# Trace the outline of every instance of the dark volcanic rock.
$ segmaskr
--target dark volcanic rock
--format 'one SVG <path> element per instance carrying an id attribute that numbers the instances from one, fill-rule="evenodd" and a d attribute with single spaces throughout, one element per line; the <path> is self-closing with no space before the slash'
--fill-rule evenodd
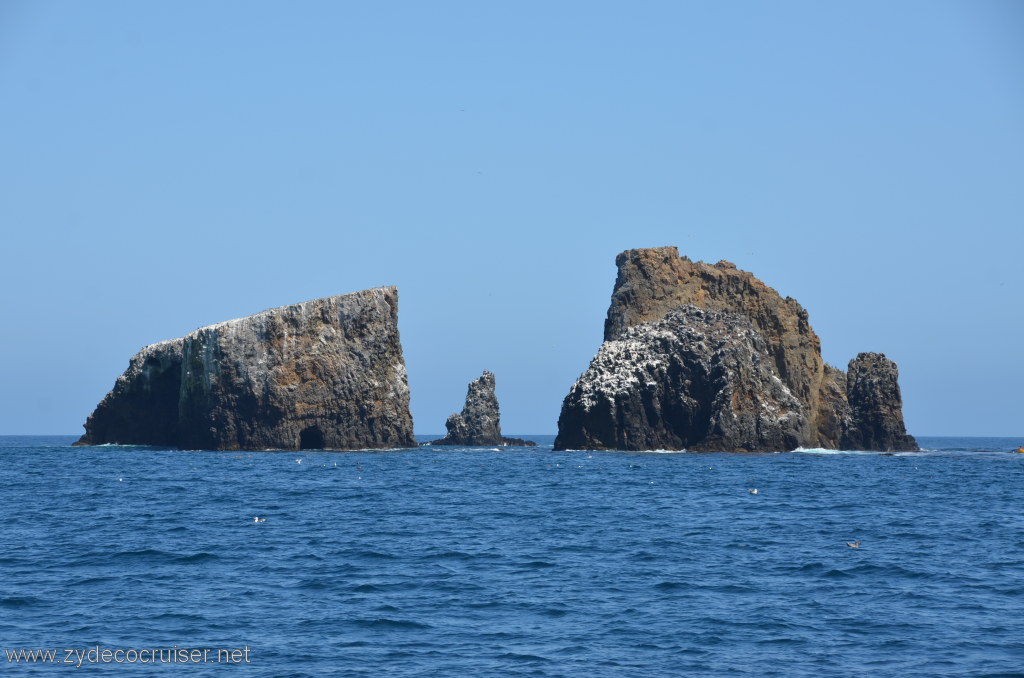
<path id="1" fill-rule="evenodd" d="M 409 390 L 397 325 L 397 290 L 390 286 L 300 303 L 202 328 L 184 337 L 147 346 L 132 358 L 128 368 L 86 421 L 86 432 L 78 444 L 91 445 L 109 443 L 157 445 L 196 449 L 353 449 L 415 446 L 409 403 Z"/>
<path id="2" fill-rule="evenodd" d="M 854 400 L 847 401 L 847 378 L 843 372 L 825 364 L 821 356 L 820 341 L 809 324 L 807 312 L 793 298 L 784 298 L 751 274 L 724 260 L 712 265 L 679 256 L 675 246 L 625 251 L 616 258 L 618 273 L 605 325 L 605 343 L 625 338 L 631 329 L 658 322 L 679 307 L 688 306 L 743 316 L 761 339 L 764 349 L 759 358 L 798 403 L 797 414 L 786 422 L 787 435 L 794 433 L 793 446 L 836 448 L 864 438 L 855 433 L 867 424 L 884 433 L 869 438 L 876 450 L 905 449 L 908 438 L 903 427 L 901 404 L 894 369 L 890 389 L 877 389 L 870 404 L 853 409 Z M 555 448 L 609 446 L 601 440 L 615 440 L 612 446 L 623 446 L 625 435 L 645 437 L 634 425 L 640 420 L 596 422 L 597 415 L 582 418 L 576 401 L 592 399 L 577 392 L 578 387 L 593 388 L 593 384 L 615 380 L 616 372 L 631 373 L 631 363 L 601 362 L 596 359 L 565 400 Z M 706 434 L 690 429 L 694 422 L 670 417 L 658 425 L 663 415 L 649 408 L 648 426 L 667 431 L 689 431 L 679 438 L 693 442 L 671 444 L 672 437 L 653 432 L 649 437 L 665 449 L 779 449 L 780 439 L 771 427 L 765 428 L 766 436 L 750 440 L 721 431 Z M 693 384 L 662 384 L 670 390 L 680 389 L 680 396 L 706 403 L 706 408 L 719 394 L 703 392 Z M 610 426 L 615 433 L 590 440 L 582 429 L 593 430 Z M 715 350 L 710 342 L 696 343 L 710 360 Z M 734 414 L 743 419 L 748 403 L 734 402 Z M 633 442 L 625 449 L 639 449 L 648 443 Z M 642 350 L 656 355 L 661 349 L 648 347 Z M 885 423 L 865 424 L 874 418 Z M 741 380 L 753 375 L 735 374 Z M 591 375 L 596 370 L 605 376 Z"/>
<path id="3" fill-rule="evenodd" d="M 764 338 L 778 374 L 795 396 L 808 407 L 803 440 L 823 440 L 828 447 L 836 447 L 841 432 L 828 429 L 819 407 L 825 365 L 821 355 L 819 338 L 810 326 L 806 310 L 793 298 L 785 298 L 751 274 L 726 261 L 711 265 L 680 257 L 675 246 L 625 251 L 616 258 L 618 273 L 605 325 L 605 340 L 613 339 L 627 327 L 663 317 L 667 312 L 683 304 L 691 304 L 698 307 L 739 313 L 747 317 Z"/>
<path id="4" fill-rule="evenodd" d="M 901 392 L 898 383 L 898 369 L 895 363 L 879 353 L 860 353 L 848 366 L 846 385 L 847 397 L 851 413 L 851 424 L 843 437 L 842 449 L 896 451 L 912 451 L 918 449 L 915 438 L 906 433 L 903 421 Z"/>
<path id="5" fill-rule="evenodd" d="M 426 444 L 432 445 L 455 446 L 536 446 L 536 442 L 515 438 L 502 437 L 500 429 L 500 414 L 498 402 L 495 392 L 495 377 L 491 372 L 485 371 L 481 377 L 469 383 L 466 400 L 461 414 L 451 414 L 446 421 L 447 435 L 443 438 Z"/>
<path id="6" fill-rule="evenodd" d="M 563 403 L 555 449 L 612 449 L 633 450 L 656 449 L 724 450 L 791 450 L 798 446 L 806 420 L 805 409 L 777 377 L 764 340 L 746 317 L 732 313 L 711 311 L 686 305 L 668 313 L 663 319 L 645 323 L 623 330 L 618 339 L 604 342 L 586 373 L 577 381 Z"/>

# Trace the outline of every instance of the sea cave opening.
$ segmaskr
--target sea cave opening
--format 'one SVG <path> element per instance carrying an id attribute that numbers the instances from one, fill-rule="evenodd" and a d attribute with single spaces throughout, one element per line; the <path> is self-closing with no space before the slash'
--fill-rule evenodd
<path id="1" fill-rule="evenodd" d="M 324 449 L 324 439 L 322 431 L 316 426 L 312 426 L 304 429 L 300 432 L 300 449 L 306 450 Z"/>

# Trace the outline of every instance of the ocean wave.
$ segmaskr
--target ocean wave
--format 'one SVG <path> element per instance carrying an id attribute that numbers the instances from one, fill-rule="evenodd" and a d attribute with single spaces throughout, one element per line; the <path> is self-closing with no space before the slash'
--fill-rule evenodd
<path id="1" fill-rule="evenodd" d="M 799 447 L 792 451 L 795 453 L 800 453 L 824 455 L 877 455 L 881 453 L 875 452 L 855 450 L 840 450 L 824 448 L 809 448 Z"/>
<path id="2" fill-rule="evenodd" d="M 643 454 L 666 454 L 670 455 L 679 454 L 691 454 L 688 450 L 684 449 L 680 450 L 654 449 L 652 450 L 642 450 L 636 452 Z"/>
<path id="3" fill-rule="evenodd" d="M 355 625 L 376 630 L 397 630 L 402 631 L 425 630 L 433 628 L 430 624 L 410 620 L 385 618 L 384 617 L 372 619 L 357 619 L 352 622 Z"/>
<path id="4" fill-rule="evenodd" d="M 0 597 L 0 608 L 18 609 L 43 604 L 44 600 L 34 596 L 9 596 L 7 597 Z"/>
<path id="5" fill-rule="evenodd" d="M 194 564 L 220 560 L 222 557 L 214 553 L 206 552 L 198 552 L 193 554 L 183 555 L 174 558 L 169 562 L 185 564 Z"/>
<path id="6" fill-rule="evenodd" d="M 509 652 L 498 656 L 499 659 L 512 660 L 517 662 L 544 663 L 552 661 L 545 657 L 537 655 Z"/>

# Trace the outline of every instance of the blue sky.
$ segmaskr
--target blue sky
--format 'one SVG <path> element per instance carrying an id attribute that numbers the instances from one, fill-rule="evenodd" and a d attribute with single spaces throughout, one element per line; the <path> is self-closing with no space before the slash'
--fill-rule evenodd
<path id="1" fill-rule="evenodd" d="M 828 361 L 842 368 L 859 351 L 882 351 L 899 363 L 908 429 L 918 435 L 1022 435 L 1024 379 L 1024 4 L 1007 1 L 803 2 L 94 2 L 2 0 L 0 7 L 0 220 L 3 228 L 0 433 L 75 433 L 138 348 L 215 322 L 290 303 L 387 284 L 400 287 L 400 322 L 417 433 L 441 432 L 446 415 L 461 408 L 467 382 L 488 368 L 496 373 L 505 433 L 554 433 L 561 400 L 599 347 L 618 251 L 673 244 L 693 259 L 732 261 L 806 306 Z"/>

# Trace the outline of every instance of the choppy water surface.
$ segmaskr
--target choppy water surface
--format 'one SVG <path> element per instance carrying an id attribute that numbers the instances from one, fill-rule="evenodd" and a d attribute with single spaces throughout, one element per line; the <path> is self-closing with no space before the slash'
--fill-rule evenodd
<path id="1" fill-rule="evenodd" d="M 422 449 L 390 452 L 207 452 L 124 447 L 70 448 L 71 438 L 0 437 L 0 644 L 4 648 L 252 648 L 243 675 L 264 676 L 848 676 L 1024 676 L 1024 456 L 1008 453 L 1024 440 L 920 438 L 929 453 L 887 455 L 812 451 L 772 455 L 562 452 L 541 449 Z M 130 675 L 213 676 L 216 665 L 89 665 L 79 670 Z M 11 665 L 0 655 L 0 670 L 15 675 L 53 674 L 71 667 Z"/>

